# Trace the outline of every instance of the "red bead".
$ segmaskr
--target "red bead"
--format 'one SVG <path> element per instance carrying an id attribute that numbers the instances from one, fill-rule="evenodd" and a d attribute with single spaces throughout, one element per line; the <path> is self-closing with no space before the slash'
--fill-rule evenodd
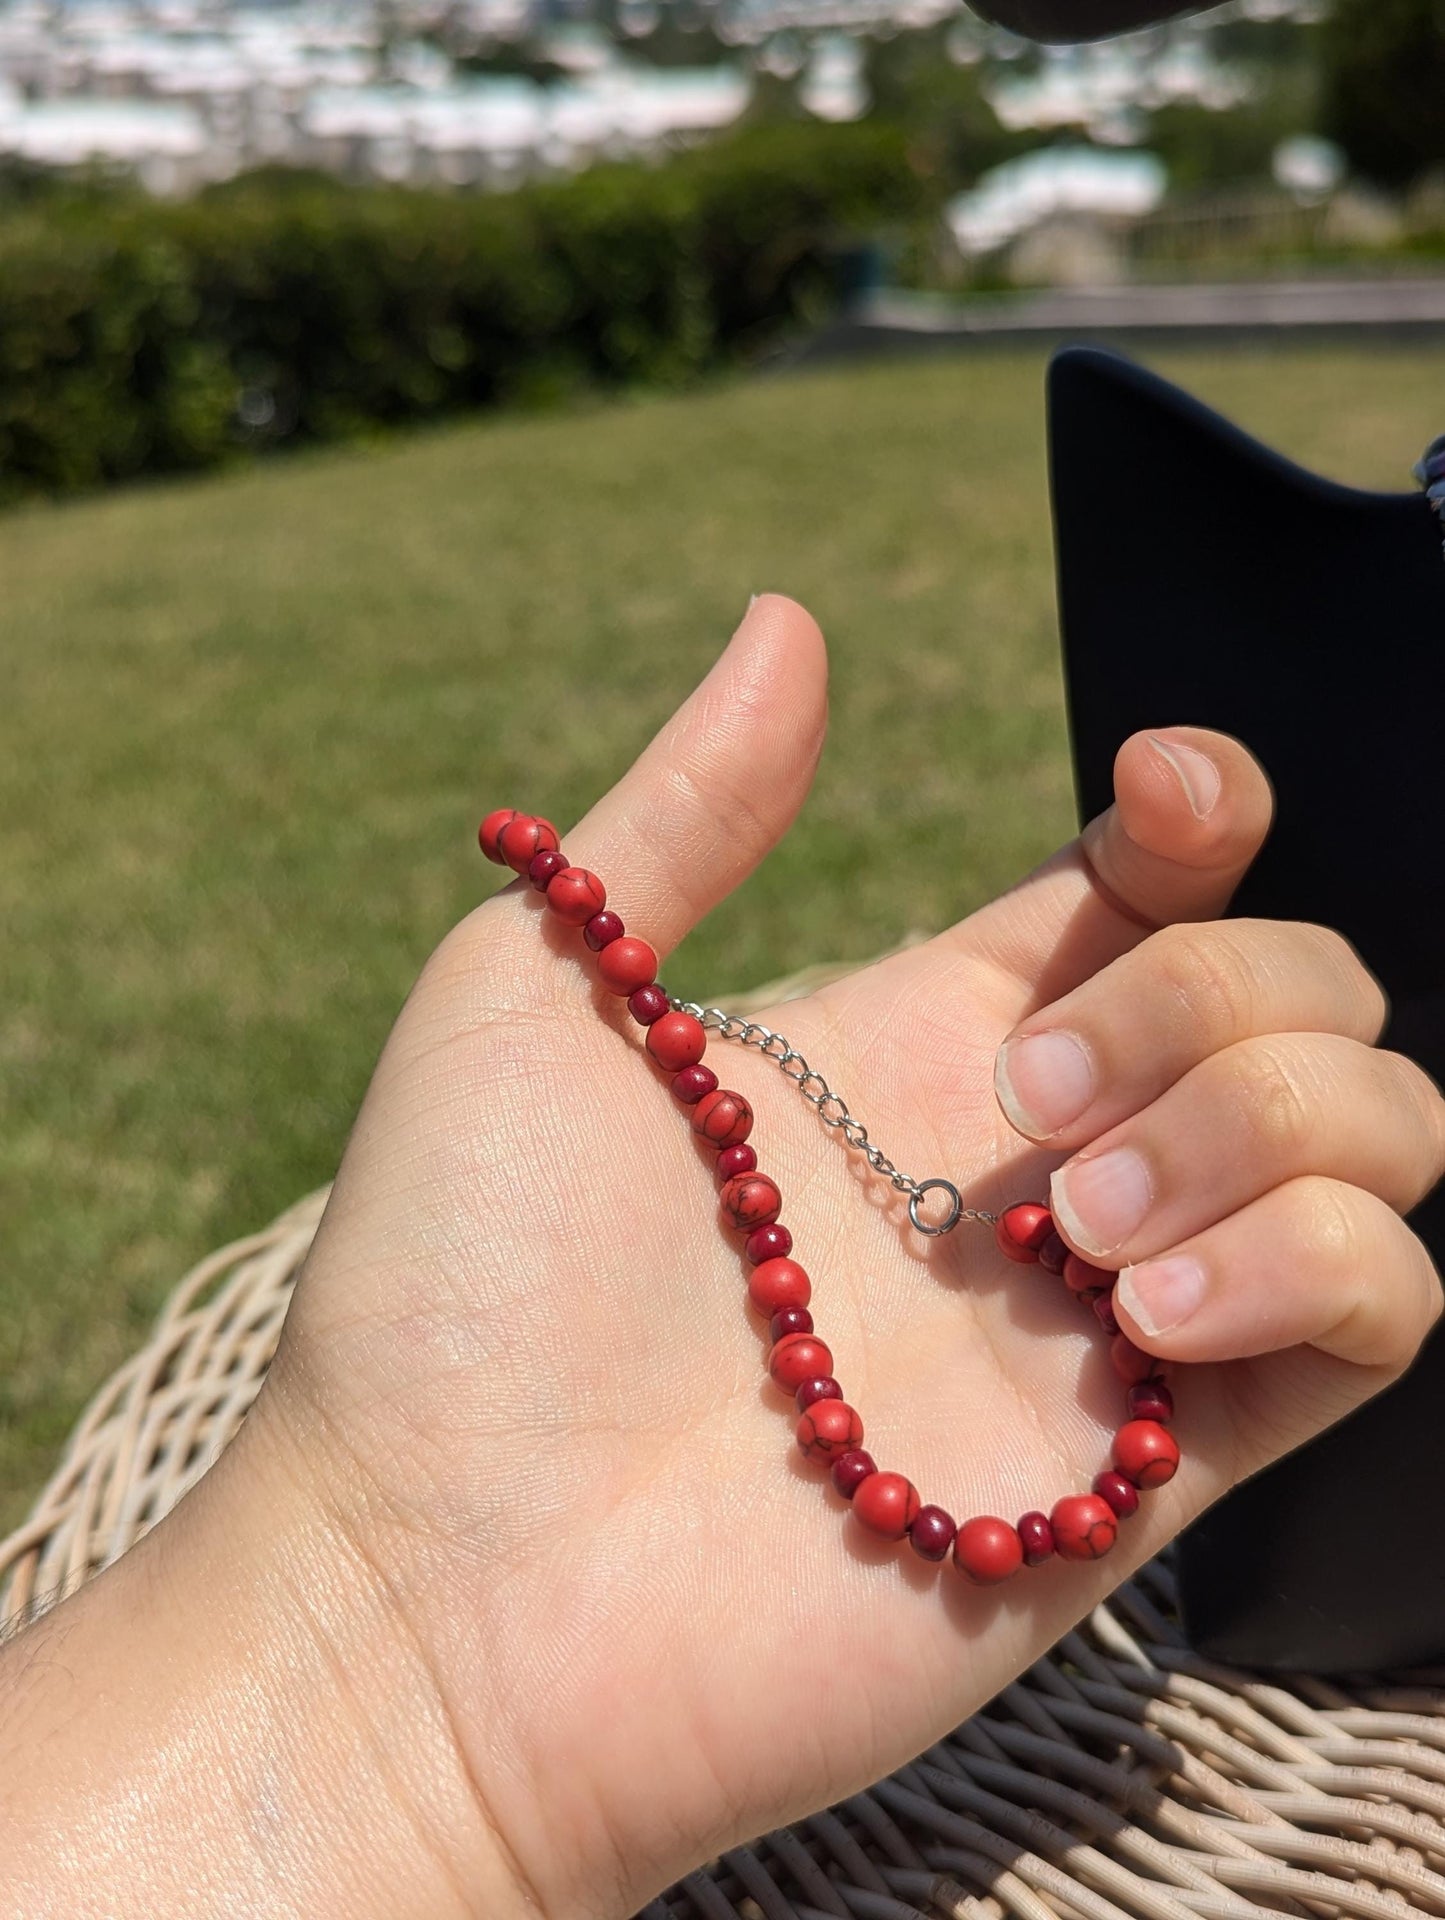
<path id="1" fill-rule="evenodd" d="M 864 1480 L 877 1473 L 876 1463 L 866 1451 L 860 1450 L 843 1454 L 832 1462 L 831 1477 L 834 1487 L 843 1498 L 851 1500 Z"/>
<path id="2" fill-rule="evenodd" d="M 915 1552 L 923 1559 L 932 1562 L 941 1562 L 948 1554 L 956 1536 L 956 1526 L 951 1516 L 937 1505 L 923 1505 L 908 1528 L 908 1538 Z"/>
<path id="3" fill-rule="evenodd" d="M 749 1299 L 758 1312 L 769 1316 L 786 1308 L 807 1307 L 811 1296 L 811 1286 L 808 1274 L 800 1264 L 784 1256 L 762 1262 L 753 1269 L 748 1282 Z"/>
<path id="4" fill-rule="evenodd" d="M 1111 1288 L 1108 1292 L 1100 1292 L 1091 1303 L 1094 1312 L 1105 1332 L 1114 1336 L 1120 1331 L 1113 1304 L 1113 1293 Z"/>
<path id="5" fill-rule="evenodd" d="M 497 846 L 503 860 L 519 874 L 527 871 L 533 856 L 544 851 L 556 851 L 560 845 L 556 829 L 545 819 L 519 815 L 503 826 L 497 836 Z"/>
<path id="6" fill-rule="evenodd" d="M 659 1066 L 672 1074 L 701 1061 L 706 1048 L 706 1034 L 700 1022 L 693 1016 L 681 1011 L 671 1011 L 660 1016 L 650 1025 L 646 1043 L 647 1050 Z"/>
<path id="7" fill-rule="evenodd" d="M 955 1565 L 978 1585 L 999 1584 L 1015 1573 L 1023 1562 L 1023 1545 L 1017 1529 L 1004 1520 L 989 1515 L 968 1520 L 958 1530 L 953 1549 Z"/>
<path id="8" fill-rule="evenodd" d="M 554 876 L 548 886 L 546 894 L 547 904 L 565 924 L 581 927 L 601 910 L 606 903 L 606 892 L 600 880 L 585 869 L 569 866 Z"/>
<path id="9" fill-rule="evenodd" d="M 841 1456 L 859 1449 L 864 1436 L 863 1423 L 857 1412 L 840 1399 L 825 1398 L 817 1401 L 801 1415 L 796 1430 L 799 1447 L 808 1459 L 818 1464 L 828 1465 Z"/>
<path id="10" fill-rule="evenodd" d="M 1007 1208 L 995 1224 L 995 1237 L 1000 1250 L 1011 1260 L 1021 1263 L 1032 1263 L 1038 1260 L 1040 1250 L 1054 1231 L 1053 1219 L 1047 1207 L 1038 1203 L 1022 1203 Z"/>
<path id="11" fill-rule="evenodd" d="M 1053 1556 L 1055 1549 L 1053 1533 L 1047 1516 L 1037 1511 L 1031 1511 L 1021 1517 L 1017 1524 L 1017 1529 L 1022 1545 L 1024 1563 L 1031 1567 L 1042 1565 Z"/>
<path id="12" fill-rule="evenodd" d="M 628 997 L 628 1009 L 632 1017 L 638 1024 L 651 1028 L 669 1012 L 668 997 L 665 988 L 653 983 L 636 988 Z"/>
<path id="13" fill-rule="evenodd" d="M 854 1511 L 860 1521 L 868 1530 L 889 1540 L 902 1540 L 920 1510 L 921 1503 L 917 1491 L 905 1477 L 896 1473 L 875 1471 L 861 1482 L 853 1496 Z"/>
<path id="14" fill-rule="evenodd" d="M 727 1147 L 718 1156 L 716 1166 L 719 1177 L 724 1181 L 741 1173 L 753 1171 L 757 1165 L 756 1151 L 748 1144 Z"/>
<path id="15" fill-rule="evenodd" d="M 768 1370 L 774 1382 L 792 1394 L 806 1380 L 820 1376 L 832 1376 L 833 1360 L 829 1349 L 813 1335 L 800 1333 L 786 1336 L 772 1347 L 768 1360 Z"/>
<path id="16" fill-rule="evenodd" d="M 1062 1271 L 1062 1275 L 1066 1286 L 1071 1292 L 1082 1293 L 1101 1287 L 1111 1287 L 1116 1277 L 1114 1273 L 1094 1267 L 1071 1251 L 1066 1258 Z"/>
<path id="17" fill-rule="evenodd" d="M 1065 1559 L 1082 1561 L 1100 1558 L 1112 1548 L 1117 1539 L 1117 1518 L 1107 1503 L 1096 1494 L 1063 1497 L 1053 1508 L 1050 1517 L 1056 1552 Z"/>
<path id="18" fill-rule="evenodd" d="M 673 1077 L 672 1092 L 683 1105 L 695 1106 L 717 1088 L 717 1076 L 708 1067 L 696 1065 L 684 1069 Z"/>
<path id="19" fill-rule="evenodd" d="M 497 842 L 501 831 L 512 821 L 522 817 L 516 808 L 502 808 L 489 813 L 480 824 L 478 835 L 480 849 L 487 860 L 496 864 L 506 864 Z"/>
<path id="20" fill-rule="evenodd" d="M 790 1333 L 810 1333 L 814 1331 L 813 1317 L 806 1307 L 788 1307 L 776 1311 L 770 1320 L 769 1331 L 771 1340 L 775 1343 Z"/>
<path id="21" fill-rule="evenodd" d="M 1179 1465 L 1180 1453 L 1177 1443 L 1165 1426 L 1153 1420 L 1137 1418 L 1125 1424 L 1115 1435 L 1112 1455 L 1114 1464 L 1121 1474 L 1140 1488 L 1154 1489 L 1172 1479 Z"/>
<path id="22" fill-rule="evenodd" d="M 625 930 L 621 917 L 611 910 L 604 910 L 593 915 L 583 926 L 584 941 L 592 951 L 599 951 L 611 942 L 621 938 Z"/>
<path id="23" fill-rule="evenodd" d="M 1149 1378 L 1160 1366 L 1160 1362 L 1136 1346 L 1123 1333 L 1114 1336 L 1110 1345 L 1110 1356 L 1115 1372 L 1126 1384 L 1133 1385 Z"/>
<path id="24" fill-rule="evenodd" d="M 727 1149 L 744 1143 L 753 1126 L 754 1116 L 750 1105 L 742 1095 L 729 1090 L 718 1089 L 710 1092 L 698 1104 L 692 1123 L 694 1131 L 719 1149 Z"/>
<path id="25" fill-rule="evenodd" d="M 789 1255 L 793 1246 L 793 1239 L 789 1230 L 774 1222 L 754 1229 L 749 1235 L 744 1248 L 747 1259 L 754 1264 L 760 1264 L 770 1259 Z"/>
<path id="26" fill-rule="evenodd" d="M 633 936 L 623 936 L 606 944 L 599 952 L 598 973 L 605 986 L 618 995 L 629 995 L 636 989 L 653 983 L 656 979 L 657 955 L 649 943 Z"/>
<path id="27" fill-rule="evenodd" d="M 1061 1275 L 1070 1250 L 1055 1230 L 1040 1246 L 1038 1256 L 1040 1266 L 1052 1275 Z"/>
<path id="28" fill-rule="evenodd" d="M 797 1408 L 801 1414 L 817 1401 L 828 1399 L 842 1400 L 843 1396 L 840 1384 L 830 1376 L 820 1376 L 803 1382 L 796 1390 L 794 1397 Z"/>
<path id="29" fill-rule="evenodd" d="M 1092 1491 L 1105 1501 L 1118 1518 L 1130 1518 L 1139 1508 L 1139 1495 L 1132 1483 L 1116 1470 L 1105 1470 L 1097 1475 L 1092 1484 Z"/>
<path id="30" fill-rule="evenodd" d="M 1165 1425 L 1173 1418 L 1174 1406 L 1171 1392 L 1162 1381 L 1151 1379 L 1131 1386 L 1127 1396 L 1128 1411 L 1132 1418 L 1153 1420 Z"/>
<path id="31" fill-rule="evenodd" d="M 533 856 L 526 869 L 528 877 L 535 891 L 544 893 L 553 876 L 564 869 L 568 864 L 566 856 L 557 849 L 544 849 Z"/>
<path id="32" fill-rule="evenodd" d="M 734 1227 L 747 1232 L 775 1221 L 781 1206 L 781 1194 L 775 1183 L 765 1175 L 754 1172 L 735 1176 L 724 1184 L 720 1196 L 722 1208 Z"/>

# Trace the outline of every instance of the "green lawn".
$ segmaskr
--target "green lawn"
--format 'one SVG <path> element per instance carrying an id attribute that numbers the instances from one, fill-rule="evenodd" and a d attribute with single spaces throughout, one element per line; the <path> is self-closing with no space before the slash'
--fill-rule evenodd
<path id="1" fill-rule="evenodd" d="M 134 1346 L 184 1267 L 330 1176 L 387 1025 L 431 943 L 499 876 L 476 856 L 473 823 L 492 804 L 516 801 L 568 821 L 621 770 L 706 666 L 755 590 L 782 588 L 808 601 L 831 637 L 834 665 L 832 738 L 814 797 L 789 841 L 667 970 L 675 988 L 716 991 L 824 958 L 855 958 L 968 910 L 1070 831 L 1043 458 L 1042 359 L 1020 353 L 775 379 L 562 417 L 515 419 L 0 519 L 5 665 L 0 720 L 0 1202 L 5 1262 L 0 1341 L 0 1527 L 20 1518 L 87 1395 Z M 1162 364 L 1257 430 L 1338 476 L 1392 487 L 1440 421 L 1445 352 L 1194 357 Z"/>

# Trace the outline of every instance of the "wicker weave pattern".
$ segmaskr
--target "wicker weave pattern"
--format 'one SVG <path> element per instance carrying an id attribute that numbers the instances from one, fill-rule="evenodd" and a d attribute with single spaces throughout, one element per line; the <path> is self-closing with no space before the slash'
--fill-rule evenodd
<path id="1" fill-rule="evenodd" d="M 1171 1575 L 1164 1559 L 1145 1569 L 989 1706 L 912 1764 L 841 1806 L 726 1855 L 650 1904 L 642 1920 L 1059 1920 L 1226 1920 L 1263 1913 L 1393 1920 L 1414 1912 L 1445 1917 L 1445 1674 L 1417 1675 L 1407 1683 L 1268 1682 L 1210 1666 L 1186 1649 L 1173 1622 Z M 213 1254 L 178 1285 L 145 1348 L 103 1388 L 84 1416 L 30 1520 L 0 1545 L 0 1621 L 39 1612 L 118 1556 L 174 1504 L 228 1443 L 259 1389 L 327 1194 L 310 1195 L 262 1232 Z M 787 996 L 777 986 L 750 998 L 758 1006 Z"/>

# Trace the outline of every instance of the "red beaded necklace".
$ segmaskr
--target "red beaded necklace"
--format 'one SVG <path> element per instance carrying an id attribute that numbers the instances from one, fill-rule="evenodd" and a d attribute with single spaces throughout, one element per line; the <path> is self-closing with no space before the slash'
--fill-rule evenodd
<path id="1" fill-rule="evenodd" d="M 1174 1404 L 1158 1363 L 1121 1333 L 1111 1305 L 1115 1274 L 1084 1263 L 1057 1235 L 1048 1207 L 1036 1202 L 1016 1203 L 997 1215 L 964 1206 L 956 1188 L 944 1179 L 913 1181 L 886 1159 L 842 1101 L 779 1034 L 739 1017 L 677 1001 L 656 981 L 657 955 L 646 941 L 627 934 L 596 875 L 567 863 L 555 828 L 544 819 L 501 808 L 482 821 L 478 841 L 487 858 L 527 877 L 560 921 L 580 929 L 606 989 L 625 998 L 631 1015 L 646 1031 L 646 1050 L 690 1113 L 693 1132 L 716 1149 L 723 1218 L 744 1237 L 750 1306 L 770 1324 L 769 1374 L 797 1405 L 797 1441 L 806 1459 L 830 1471 L 833 1484 L 869 1533 L 890 1541 L 906 1539 L 923 1559 L 938 1562 L 948 1557 L 975 1583 L 989 1586 L 1049 1559 L 1095 1560 L 1113 1548 L 1121 1521 L 1137 1511 L 1140 1491 L 1165 1484 L 1176 1472 L 1180 1451 L 1169 1430 Z M 904 1475 L 880 1470 L 863 1447 L 864 1425 L 834 1377 L 832 1355 L 813 1330 L 810 1276 L 792 1256 L 792 1235 L 778 1222 L 782 1196 L 748 1143 L 754 1118 L 750 1104 L 702 1064 L 709 1031 L 755 1046 L 779 1065 L 821 1115 L 908 1197 L 909 1219 L 925 1235 L 943 1234 L 965 1219 L 990 1224 L 1004 1257 L 1056 1273 L 1079 1302 L 1090 1305 L 1110 1339 L 1113 1364 L 1127 1388 L 1128 1419 L 1114 1437 L 1111 1466 L 1097 1475 L 1088 1494 L 1065 1495 L 1048 1514 L 1031 1510 L 1014 1523 L 986 1514 L 957 1525 L 943 1508 L 925 1503 Z M 933 1195 L 945 1195 L 946 1218 L 928 1220 Z"/>

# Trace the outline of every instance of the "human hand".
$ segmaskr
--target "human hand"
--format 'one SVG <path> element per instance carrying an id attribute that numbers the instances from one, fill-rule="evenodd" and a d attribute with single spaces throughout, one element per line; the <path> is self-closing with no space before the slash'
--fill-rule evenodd
<path id="1" fill-rule="evenodd" d="M 424 971 L 379 1062 L 269 1377 L 240 1437 L 202 1487 L 213 1530 L 269 1496 L 306 1512 L 306 1566 L 329 1568 L 317 1630 L 345 1681 L 360 1750 L 394 1746 L 390 1791 L 459 1896 L 486 1885 L 486 1912 L 618 1918 L 721 1847 L 853 1791 L 913 1754 L 999 1690 L 1120 1579 L 1229 1486 L 1340 1417 L 1405 1367 L 1439 1309 L 1429 1256 L 1399 1218 L 1440 1176 L 1445 1143 L 1440 1096 L 1418 1068 L 1377 1050 L 1382 994 L 1344 941 L 1318 928 L 1217 920 L 1269 825 L 1269 788 L 1244 748 L 1222 736 L 1172 726 L 1120 751 L 1114 807 L 1020 887 L 936 938 L 758 1018 L 783 1030 L 910 1172 L 947 1172 L 971 1205 L 993 1209 L 1049 1191 L 1066 1238 L 1097 1265 L 1129 1267 L 1116 1296 L 1123 1326 L 1149 1352 L 1193 1363 L 1176 1385 L 1183 1465 L 1097 1566 L 1053 1562 L 989 1592 L 869 1539 L 792 1441 L 796 1415 L 762 1370 L 767 1331 L 748 1312 L 737 1238 L 719 1230 L 711 1171 L 620 1002 L 596 988 L 581 942 L 522 881 L 485 903 L 445 940 Z M 759 1163 L 778 1180 L 819 1326 L 875 1456 L 958 1516 L 1020 1513 L 1086 1487 L 1105 1460 L 1123 1396 L 1094 1321 L 1041 1269 L 1007 1264 L 979 1227 L 924 1242 L 892 1193 L 816 1121 L 769 1062 L 714 1040 L 708 1064 L 754 1104 Z M 779 840 L 807 792 L 824 732 L 822 640 L 802 610 L 771 596 L 756 603 L 711 677 L 622 781 L 563 841 L 570 859 L 601 874 L 629 927 L 665 954 Z"/>

